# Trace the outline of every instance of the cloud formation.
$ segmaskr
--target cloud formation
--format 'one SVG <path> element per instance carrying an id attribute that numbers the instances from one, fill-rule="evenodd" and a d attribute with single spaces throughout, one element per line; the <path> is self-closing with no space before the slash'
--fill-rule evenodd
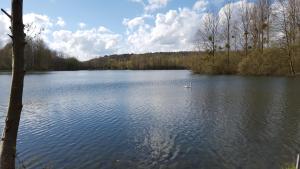
<path id="1" fill-rule="evenodd" d="M 81 23 L 78 23 L 79 28 L 82 29 L 86 27 L 86 24 L 83 22 L 79 22 Z"/>
<path id="2" fill-rule="evenodd" d="M 171 10 L 164 14 L 162 13 L 157 14 L 154 19 L 154 25 L 150 25 L 145 23 L 142 18 L 134 18 L 126 23 L 139 23 L 135 24 L 135 29 L 131 29 L 133 28 L 132 24 L 128 24 L 127 25 L 129 29 L 128 36 L 126 40 L 127 44 L 129 47 L 130 52 L 139 53 L 150 52 L 169 51 L 192 50 L 193 46 L 194 36 L 199 26 L 200 22 L 200 14 L 194 11 L 187 8 L 182 8 L 184 9 Z M 133 22 L 137 20 L 140 22 Z"/>
<path id="3" fill-rule="evenodd" d="M 9 33 L 9 29 L 10 23 L 9 19 L 3 14 L 1 15 L 0 16 L 0 47 L 3 47 L 9 40 L 9 38 L 7 34 Z"/>
<path id="4" fill-rule="evenodd" d="M 200 0 L 196 1 L 196 2 L 193 7 L 193 10 L 200 11 L 202 12 L 205 11 L 209 2 L 206 0 Z"/>
<path id="5" fill-rule="evenodd" d="M 64 27 L 66 24 L 64 20 L 60 17 L 58 17 L 57 20 L 56 25 L 61 26 L 59 27 Z"/>
<path id="6" fill-rule="evenodd" d="M 24 23 L 26 26 L 25 31 L 28 37 L 29 36 L 35 36 L 33 35 L 42 30 L 43 30 L 43 34 L 41 36 L 46 42 L 48 39 L 48 38 L 47 34 L 52 31 L 51 30 L 54 24 L 60 21 L 61 23 L 62 19 L 61 17 L 61 21 L 58 17 L 58 21 L 53 20 L 53 22 L 47 15 L 43 15 L 34 13 L 29 13 L 24 15 Z M 9 36 L 8 38 L 7 34 L 10 34 L 9 26 L 11 25 L 10 22 L 10 20 L 3 14 L 1 14 L 0 17 L 0 47 L 2 47 L 10 41 Z"/>
<path id="7" fill-rule="evenodd" d="M 118 47 L 122 38 L 121 35 L 113 33 L 113 32 L 106 28 L 102 26 L 98 28 L 79 30 L 73 32 L 68 30 L 59 30 L 52 33 L 53 40 L 50 46 L 53 49 L 60 51 L 62 51 L 71 56 L 79 57 L 82 60 L 86 60 L 95 57 L 107 54 L 111 54 L 118 50 Z"/>
<path id="8" fill-rule="evenodd" d="M 167 6 L 167 5 L 170 0 L 148 0 L 148 3 L 145 7 L 145 11 L 148 12 L 152 12 L 156 10 Z"/>
<path id="9" fill-rule="evenodd" d="M 207 9 L 210 2 L 206 0 L 198 0 L 190 7 L 180 8 L 173 10 L 169 10 L 163 13 L 144 13 L 139 16 L 132 18 L 124 18 L 122 23 L 126 29 L 125 33 L 116 33 L 103 26 L 93 27 L 88 28 L 84 22 L 79 22 L 75 30 L 67 29 L 66 23 L 62 17 L 52 18 L 42 14 L 30 13 L 24 15 L 24 22 L 28 24 L 33 23 L 34 26 L 29 29 L 34 33 L 41 29 L 44 30 L 41 37 L 51 49 L 66 53 L 68 55 L 77 57 L 81 60 L 86 60 L 94 57 L 119 53 L 135 53 L 158 52 L 181 51 L 194 50 L 195 35 L 203 23 L 203 19 L 207 14 Z M 130 0 L 139 3 L 144 4 L 145 11 L 154 11 L 167 5 L 170 0 Z M 2 47 L 9 41 L 9 37 L 5 34 L 9 33 L 9 21 L 7 17 L 2 14 L 0 17 L 0 47 Z M 233 3 L 233 20 L 239 17 L 239 12 L 241 4 L 244 0 Z M 219 12 L 220 19 L 224 18 L 224 6 Z"/>
<path id="10" fill-rule="evenodd" d="M 129 1 L 139 3 L 144 6 L 144 10 L 146 13 L 150 13 L 154 12 L 159 9 L 167 6 L 168 4 L 171 0 L 131 0 Z"/>

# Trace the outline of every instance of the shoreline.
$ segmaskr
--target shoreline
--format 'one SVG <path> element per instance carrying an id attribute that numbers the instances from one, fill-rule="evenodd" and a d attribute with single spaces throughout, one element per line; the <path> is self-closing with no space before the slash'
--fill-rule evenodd
<path id="1" fill-rule="evenodd" d="M 215 73 L 217 74 L 211 73 L 196 73 L 189 69 L 79 69 L 77 70 L 34 70 L 26 71 L 26 74 L 41 74 L 55 72 L 70 72 L 89 71 L 131 71 L 177 71 L 184 70 L 188 71 L 192 74 L 194 75 L 205 76 L 232 76 L 251 77 L 270 77 L 289 78 L 298 78 L 300 77 L 300 73 L 296 74 L 295 76 L 289 75 L 275 75 L 254 74 L 250 74 L 228 73 L 221 74 Z M 7 74 L 13 72 L 10 70 L 0 70 L 0 75 L 4 74 L 3 73 Z"/>

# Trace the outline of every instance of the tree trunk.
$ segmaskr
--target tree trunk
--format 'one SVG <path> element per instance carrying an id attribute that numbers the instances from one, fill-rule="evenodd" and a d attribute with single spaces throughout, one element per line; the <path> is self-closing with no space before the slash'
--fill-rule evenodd
<path id="1" fill-rule="evenodd" d="M 12 34 L 13 45 L 12 66 L 12 80 L 11 91 L 8 109 L 7 115 L 5 123 L 5 127 L 3 133 L 0 148 L 0 169 L 15 169 L 16 148 L 17 136 L 22 107 L 23 84 L 25 72 L 24 67 L 24 53 L 25 39 L 23 19 L 23 0 L 12 0 L 11 22 L 12 26 L 11 28 Z"/>
<path id="2" fill-rule="evenodd" d="M 246 32 L 245 35 L 245 55 L 247 58 L 248 54 L 248 32 Z"/>
<path id="3" fill-rule="evenodd" d="M 215 39 L 213 37 L 213 42 L 212 43 L 213 47 L 212 49 L 212 53 L 213 59 L 212 57 L 212 62 L 214 65 L 215 52 Z"/>
<path id="4" fill-rule="evenodd" d="M 265 10 L 264 12 L 265 8 L 265 4 L 264 0 L 261 0 L 259 4 L 260 6 L 260 22 L 259 24 L 261 25 L 259 25 L 261 37 L 261 43 L 260 41 L 261 45 L 260 43 L 261 47 L 261 51 L 263 54 L 264 50 L 264 37 L 265 39 L 264 34 L 264 25 L 265 17 L 264 19 L 265 15 Z"/>
<path id="5" fill-rule="evenodd" d="M 229 70 L 229 66 L 230 62 L 229 64 L 230 60 L 229 61 L 230 53 L 230 46 L 231 48 L 230 39 L 230 20 L 231 19 L 227 20 L 227 47 L 226 45 L 227 49 L 227 71 Z"/>
<path id="6" fill-rule="evenodd" d="M 264 30 L 262 27 L 261 30 L 262 28 L 261 33 L 261 51 L 263 54 L 264 50 Z"/>
<path id="7" fill-rule="evenodd" d="M 294 59 L 292 53 L 291 54 L 291 49 L 287 49 L 289 50 L 288 54 L 289 56 L 289 60 L 290 70 L 291 76 L 295 76 L 296 72 L 295 74 L 294 63 Z"/>

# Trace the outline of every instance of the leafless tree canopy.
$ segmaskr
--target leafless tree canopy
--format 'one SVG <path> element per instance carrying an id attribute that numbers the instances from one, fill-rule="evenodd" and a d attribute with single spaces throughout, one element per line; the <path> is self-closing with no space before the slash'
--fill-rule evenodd
<path id="1" fill-rule="evenodd" d="M 295 57 L 297 53 L 295 47 L 299 42 L 299 36 L 300 28 L 299 24 L 300 12 L 300 0 L 258 0 L 254 2 L 246 0 L 232 3 L 234 2 L 228 0 L 222 11 L 224 13 L 208 13 L 200 26 L 197 41 L 197 48 L 203 50 L 207 51 L 210 55 L 215 56 L 217 51 L 226 51 L 227 55 L 227 63 L 229 66 L 230 60 L 230 54 L 233 49 L 236 51 L 243 51 L 244 56 L 248 56 L 250 52 L 257 51 L 262 55 L 267 48 L 280 48 L 285 51 L 288 57 L 291 76 L 295 74 Z M 223 21 L 220 25 L 220 18 L 223 17 Z M 236 13 L 235 9 L 239 9 Z"/>

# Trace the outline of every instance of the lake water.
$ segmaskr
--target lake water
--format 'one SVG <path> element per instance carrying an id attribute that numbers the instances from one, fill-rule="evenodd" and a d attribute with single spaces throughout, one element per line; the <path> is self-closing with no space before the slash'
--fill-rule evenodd
<path id="1" fill-rule="evenodd" d="M 280 169 L 286 164 L 295 163 L 296 154 L 300 151 L 300 78 L 265 77 L 209 76 L 194 75 L 187 71 L 76 71 L 74 72 L 59 72 L 37 73 L 27 75 L 25 79 L 24 104 L 19 133 L 17 149 L 19 164 L 23 163 L 27 169 L 39 169 L 43 167 L 50 167 L 54 169 L 126 169 L 267 169 Z M 7 105 L 11 76 L 1 73 L 0 78 L 0 128 L 2 131 Z M 183 87 L 190 81 L 193 86 L 191 90 Z"/>

